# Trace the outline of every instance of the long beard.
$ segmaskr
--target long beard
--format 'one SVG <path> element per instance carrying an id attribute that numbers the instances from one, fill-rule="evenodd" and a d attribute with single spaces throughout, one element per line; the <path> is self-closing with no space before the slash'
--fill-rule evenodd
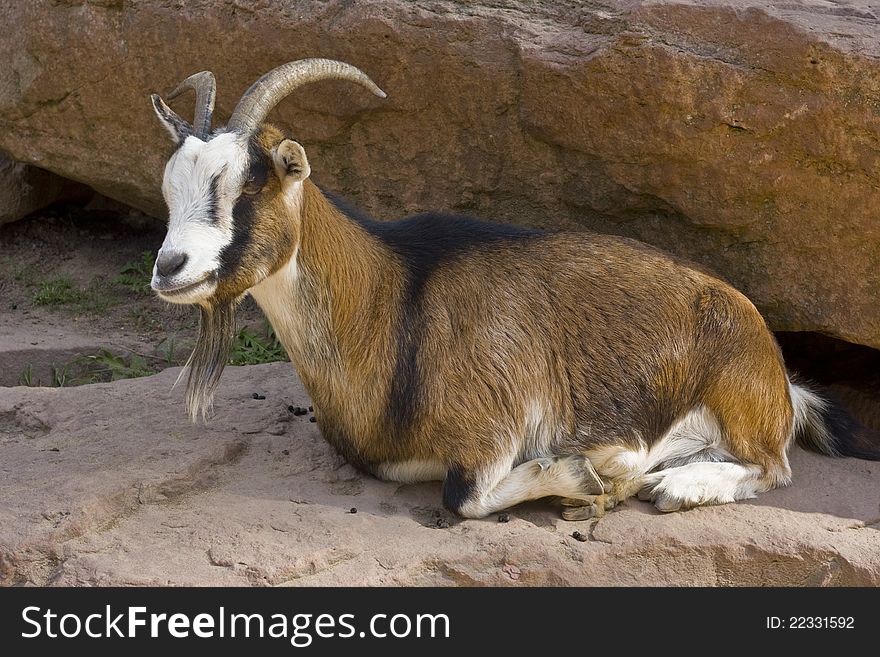
<path id="1" fill-rule="evenodd" d="M 186 398 L 186 410 L 192 421 L 205 420 L 213 407 L 213 395 L 228 359 L 235 336 L 235 302 L 224 302 L 211 306 L 200 306 L 200 326 L 196 344 L 184 371 L 188 371 Z"/>

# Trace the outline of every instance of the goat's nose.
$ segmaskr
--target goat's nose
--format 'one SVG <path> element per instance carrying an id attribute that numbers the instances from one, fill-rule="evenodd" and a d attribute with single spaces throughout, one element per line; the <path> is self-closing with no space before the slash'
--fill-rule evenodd
<path id="1" fill-rule="evenodd" d="M 169 277 L 179 272 L 185 264 L 188 258 L 187 254 L 179 251 L 163 251 L 157 259 L 156 264 L 158 273 L 163 277 Z"/>

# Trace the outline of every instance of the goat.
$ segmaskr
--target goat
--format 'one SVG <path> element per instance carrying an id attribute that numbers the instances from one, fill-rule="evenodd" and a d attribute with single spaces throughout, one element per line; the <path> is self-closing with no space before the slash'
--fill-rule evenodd
<path id="1" fill-rule="evenodd" d="M 438 214 L 423 214 L 396 221 L 376 222 L 345 209 L 309 180 L 310 168 L 304 147 L 264 120 L 274 105 L 301 85 L 323 79 L 350 80 L 382 97 L 386 96 L 361 70 L 337 61 L 314 59 L 291 62 L 266 73 L 240 99 L 225 129 L 210 129 L 216 83 L 208 71 L 187 78 L 169 97 L 194 89 L 197 108 L 193 125 L 181 118 L 155 93 L 152 107 L 177 146 L 165 167 L 162 191 L 170 213 L 167 235 L 155 263 L 152 286 L 162 300 L 200 307 L 200 333 L 188 366 L 187 409 L 193 420 L 207 413 L 234 334 L 234 307 L 249 292 L 265 312 L 309 393 L 322 434 L 350 463 L 382 479 L 403 482 L 441 480 L 445 507 L 465 517 L 479 518 L 530 499 L 562 497 L 565 519 L 586 519 L 637 493 L 665 511 L 743 499 L 791 481 L 787 449 L 792 440 L 825 454 L 880 458 L 860 427 L 850 432 L 843 415 L 807 387 L 790 381 L 777 343 L 753 303 L 728 284 L 669 255 L 632 240 L 586 232 L 547 232 Z"/>

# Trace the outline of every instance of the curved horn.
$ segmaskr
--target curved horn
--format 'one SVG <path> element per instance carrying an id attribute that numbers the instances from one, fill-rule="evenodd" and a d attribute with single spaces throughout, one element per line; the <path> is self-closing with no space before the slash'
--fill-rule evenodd
<path id="1" fill-rule="evenodd" d="M 387 95 L 364 73 L 351 65 L 334 60 L 314 58 L 294 61 L 280 66 L 265 74 L 248 89 L 238 103 L 228 123 L 228 127 L 243 134 L 250 134 L 258 127 L 277 103 L 298 87 L 311 82 L 328 79 L 348 80 L 363 86 L 382 99 Z"/>
<path id="2" fill-rule="evenodd" d="M 216 84 L 214 76 L 210 71 L 203 71 L 189 76 L 178 85 L 166 98 L 170 101 L 188 90 L 193 90 L 196 94 L 196 106 L 193 126 L 195 136 L 204 139 L 210 131 L 211 119 L 214 107 L 216 92 Z"/>

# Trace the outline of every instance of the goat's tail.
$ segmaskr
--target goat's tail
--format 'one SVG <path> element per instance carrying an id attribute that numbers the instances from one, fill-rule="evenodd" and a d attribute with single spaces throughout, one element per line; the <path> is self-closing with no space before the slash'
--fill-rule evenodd
<path id="1" fill-rule="evenodd" d="M 880 434 L 864 426 L 837 403 L 819 396 L 816 392 L 802 383 L 790 379 L 790 393 L 793 409 L 793 437 L 799 446 L 807 450 L 834 457 L 848 456 L 862 459 L 880 461 Z"/>

